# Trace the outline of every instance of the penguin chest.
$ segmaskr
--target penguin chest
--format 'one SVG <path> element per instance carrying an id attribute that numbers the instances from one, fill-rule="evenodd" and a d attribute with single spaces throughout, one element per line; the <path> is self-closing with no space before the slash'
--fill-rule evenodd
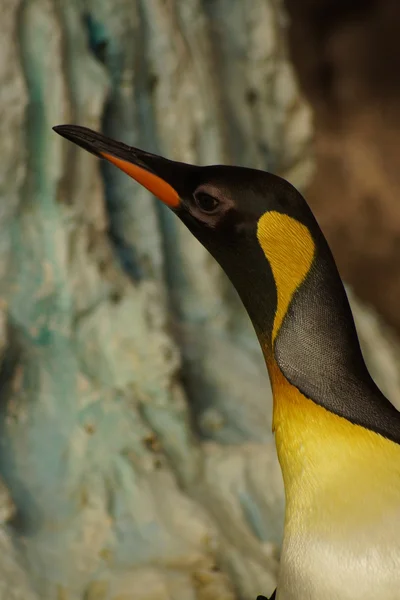
<path id="1" fill-rule="evenodd" d="M 390 441 L 373 432 L 352 424 L 301 399 L 290 415 L 284 415 L 285 406 L 280 405 L 276 427 L 276 441 L 285 484 L 286 502 L 285 530 L 282 551 L 277 600 L 375 600 L 379 598 L 386 600 L 400 600 L 400 445 Z"/>
<path id="2" fill-rule="evenodd" d="M 400 510 L 396 522 L 392 522 L 391 530 L 383 531 L 369 539 L 360 536 L 356 540 L 344 535 L 341 540 L 334 540 L 316 536 L 306 536 L 285 540 L 282 553 L 277 600 L 376 600 L 380 598 L 387 600 L 400 600 Z"/>

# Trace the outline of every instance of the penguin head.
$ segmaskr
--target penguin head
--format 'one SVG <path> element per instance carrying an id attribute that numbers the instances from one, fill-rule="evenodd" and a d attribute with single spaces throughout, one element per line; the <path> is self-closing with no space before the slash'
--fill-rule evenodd
<path id="1" fill-rule="evenodd" d="M 73 125 L 54 126 L 57 133 L 97 156 L 109 161 L 143 185 L 170 208 L 214 257 L 232 281 L 250 317 L 262 347 L 273 385 L 281 386 L 282 378 L 307 398 L 349 421 L 379 432 L 400 444 L 400 417 L 396 410 L 377 389 L 365 366 L 346 294 L 328 245 L 310 209 L 300 193 L 284 179 L 264 171 L 230 166 L 196 166 L 169 160 L 115 141 L 89 129 Z"/>
<path id="2" fill-rule="evenodd" d="M 302 195 L 291 185 L 282 178 L 260 170 L 220 165 L 201 167 L 169 160 L 117 142 L 89 129 L 73 125 L 54 126 L 56 132 L 94 154 L 114 164 L 148 189 L 173 211 L 219 263 L 234 285 L 246 308 L 258 334 L 263 336 L 264 343 L 271 344 L 294 292 L 306 275 L 312 264 L 315 245 L 309 230 L 317 225 Z"/>

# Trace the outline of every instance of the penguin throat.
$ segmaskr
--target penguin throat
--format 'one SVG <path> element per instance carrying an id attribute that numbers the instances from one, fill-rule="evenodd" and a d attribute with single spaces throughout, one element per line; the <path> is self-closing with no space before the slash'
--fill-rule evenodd
<path id="1" fill-rule="evenodd" d="M 268 212 L 259 219 L 257 234 L 259 243 L 270 265 L 276 288 L 277 298 L 275 314 L 272 329 L 268 335 L 266 330 L 259 338 L 263 347 L 271 377 L 271 363 L 278 368 L 284 378 L 306 398 L 336 414 L 357 423 L 357 416 L 366 412 L 360 403 L 369 404 L 368 399 L 375 395 L 375 388 L 364 363 L 349 304 L 332 256 L 322 234 L 318 240 L 318 249 L 309 230 L 306 226 L 287 215 L 275 212 Z M 345 401 L 346 397 L 360 397 L 359 406 Z"/>

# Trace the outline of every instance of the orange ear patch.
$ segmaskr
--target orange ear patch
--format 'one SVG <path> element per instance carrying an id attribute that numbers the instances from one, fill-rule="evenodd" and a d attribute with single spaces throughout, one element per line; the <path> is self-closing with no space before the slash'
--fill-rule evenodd
<path id="1" fill-rule="evenodd" d="M 116 166 L 121 170 L 126 173 L 147 189 L 164 203 L 171 208 L 176 208 L 179 206 L 180 202 L 179 196 L 175 189 L 164 180 L 156 175 L 128 161 L 117 158 L 107 153 L 101 152 L 101 156 Z"/>

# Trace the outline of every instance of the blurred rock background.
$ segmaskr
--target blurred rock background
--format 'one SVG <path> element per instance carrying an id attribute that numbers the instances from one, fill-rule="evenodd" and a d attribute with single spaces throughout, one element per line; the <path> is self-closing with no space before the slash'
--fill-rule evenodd
<path id="1" fill-rule="evenodd" d="M 261 354 L 247 318 L 233 290 L 216 264 L 173 216 L 130 179 L 53 134 L 52 125 L 67 122 L 83 124 L 131 144 L 181 160 L 203 164 L 221 162 L 253 166 L 280 173 L 306 192 L 335 250 L 343 274 L 363 299 L 375 303 L 388 323 L 396 326 L 399 278 L 393 259 L 396 224 L 395 92 L 396 88 L 394 3 L 286 0 L 286 9 L 278 0 L 0 0 L 0 341 L 1 366 L 0 375 L 0 600 L 252 600 L 275 589 L 283 511 L 282 485 L 271 433 L 271 396 Z M 392 400 L 400 407 L 399 346 L 386 321 L 351 295 L 365 354 L 375 378 Z M 381 72 L 380 51 L 393 62 Z M 289 46 L 297 72 L 289 61 Z"/>
<path id="2" fill-rule="evenodd" d="M 351 283 L 359 296 L 376 307 L 388 323 L 400 334 L 400 154 L 398 150 L 400 137 L 400 3 L 396 0 L 284 0 L 291 18 L 288 33 L 290 52 L 302 90 L 312 107 L 315 132 L 314 143 L 316 162 L 316 172 L 309 189 L 308 198 L 330 242 L 343 277 Z"/>

